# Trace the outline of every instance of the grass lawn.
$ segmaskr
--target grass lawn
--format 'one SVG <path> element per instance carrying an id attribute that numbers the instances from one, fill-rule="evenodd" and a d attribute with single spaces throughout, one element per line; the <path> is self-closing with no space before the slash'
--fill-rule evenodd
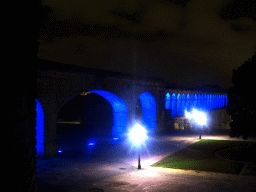
<path id="1" fill-rule="evenodd" d="M 159 167 L 179 169 L 192 170 L 215 172 L 234 174 L 239 174 L 244 166 L 245 164 L 242 162 L 236 162 L 239 161 L 255 161 L 254 155 L 256 147 L 256 142 L 244 141 L 220 140 L 209 140 L 203 139 L 186 148 L 179 151 L 157 162 L 150 166 Z M 214 154 L 217 150 L 221 157 L 236 161 L 231 161 L 222 159 L 215 156 Z"/>

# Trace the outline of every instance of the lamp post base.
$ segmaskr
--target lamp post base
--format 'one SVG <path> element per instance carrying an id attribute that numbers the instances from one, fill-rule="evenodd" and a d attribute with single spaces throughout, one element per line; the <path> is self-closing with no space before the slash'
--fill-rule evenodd
<path id="1" fill-rule="evenodd" d="M 140 158 L 140 154 L 139 152 L 138 165 L 138 169 L 141 169 Z"/>

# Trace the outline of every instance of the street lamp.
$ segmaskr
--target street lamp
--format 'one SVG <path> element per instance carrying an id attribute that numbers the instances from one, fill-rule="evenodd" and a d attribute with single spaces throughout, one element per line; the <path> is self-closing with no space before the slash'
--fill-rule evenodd
<path id="1" fill-rule="evenodd" d="M 140 146 L 141 143 L 145 140 L 147 136 L 147 132 L 144 127 L 143 128 L 140 124 L 136 124 L 133 128 L 129 134 L 131 140 L 138 146 Z M 139 151 L 138 162 L 138 169 L 141 169 L 140 158 L 140 153 Z"/>
<path id="2" fill-rule="evenodd" d="M 195 123 L 197 124 L 203 127 L 201 129 L 203 129 L 204 124 L 205 126 L 207 121 L 206 114 L 203 112 L 199 111 L 195 109 L 194 110 L 193 108 L 192 113 L 188 113 L 190 112 L 185 111 L 185 115 L 188 119 L 194 123 Z M 201 130 L 200 132 L 199 139 L 201 139 Z"/>

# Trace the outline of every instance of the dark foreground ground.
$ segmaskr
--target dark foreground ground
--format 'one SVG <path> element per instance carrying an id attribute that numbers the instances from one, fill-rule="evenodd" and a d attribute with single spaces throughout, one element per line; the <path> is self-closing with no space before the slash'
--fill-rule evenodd
<path id="1" fill-rule="evenodd" d="M 210 172 L 164 168 L 150 167 L 150 165 L 198 141 L 198 135 L 175 133 L 176 134 L 160 135 L 148 138 L 147 142 L 138 150 L 127 140 L 123 140 L 118 142 L 107 138 L 97 140 L 94 146 L 88 146 L 82 149 L 71 145 L 63 147 L 63 152 L 57 157 L 46 159 L 38 159 L 37 168 L 37 183 L 39 192 L 60 191 L 80 192 L 93 191 L 108 191 L 112 192 L 119 191 L 209 191 L 256 191 L 256 176 L 250 175 L 250 170 L 255 168 L 245 167 L 242 174 L 229 174 Z M 222 139 L 243 140 L 236 138 L 230 138 L 228 134 L 222 133 L 217 134 L 202 135 L 202 139 Z M 142 169 L 137 169 L 138 161 L 138 152 L 140 151 L 141 155 L 141 163 Z M 255 140 L 250 138 L 247 140 Z"/>

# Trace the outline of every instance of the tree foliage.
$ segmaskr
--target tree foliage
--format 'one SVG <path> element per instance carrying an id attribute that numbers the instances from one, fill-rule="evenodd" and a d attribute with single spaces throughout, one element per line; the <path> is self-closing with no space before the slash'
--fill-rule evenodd
<path id="1" fill-rule="evenodd" d="M 230 125 L 231 125 L 231 136 L 238 136 L 242 135 L 245 140 L 249 135 L 256 136 L 256 129 L 255 125 L 256 115 L 256 104 L 255 95 L 256 97 L 255 88 L 256 82 L 255 78 L 255 74 L 254 70 L 256 62 L 256 53 L 254 56 L 243 64 L 243 65 L 233 70 L 232 83 L 234 84 L 234 88 L 229 89 L 228 97 L 228 101 L 227 112 L 231 117 L 232 121 Z"/>

